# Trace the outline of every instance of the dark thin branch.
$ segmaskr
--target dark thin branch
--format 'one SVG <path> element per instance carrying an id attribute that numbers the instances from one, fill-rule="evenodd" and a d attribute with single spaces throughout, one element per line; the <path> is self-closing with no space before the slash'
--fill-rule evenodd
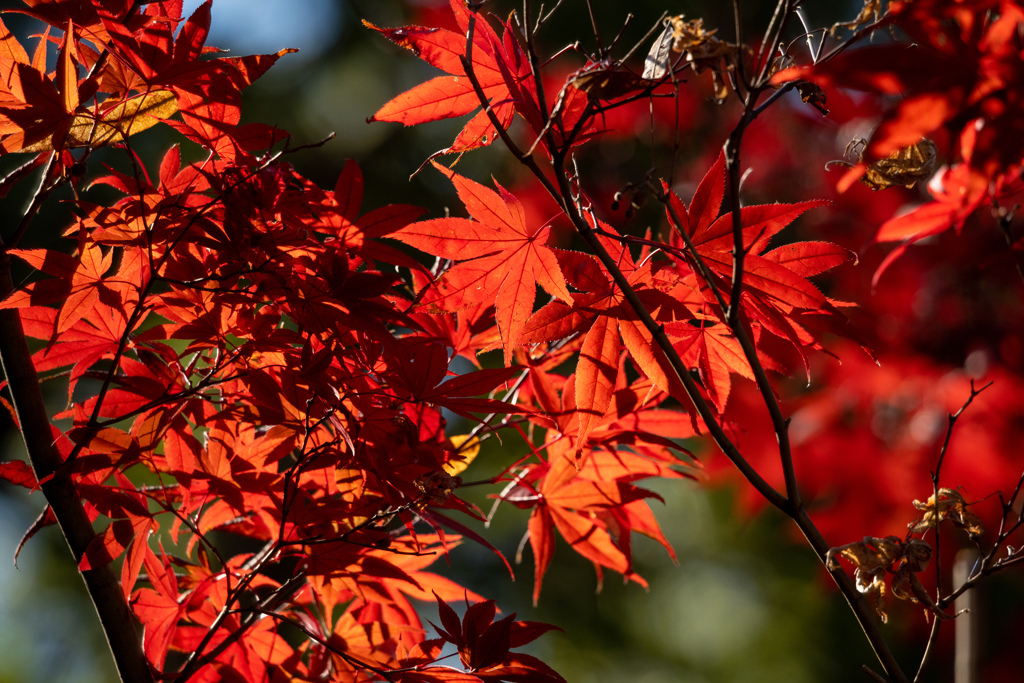
<path id="1" fill-rule="evenodd" d="M 30 202 L 6 247 L 0 239 L 0 248 L 6 256 L 6 249 L 17 247 L 26 232 L 46 199 L 59 185 L 63 183 L 63 179 L 52 180 L 51 176 L 60 153 L 52 152 L 43 168 L 39 184 L 30 201 Z"/>
<path id="2" fill-rule="evenodd" d="M 236 586 L 235 596 L 230 596 L 224 607 L 209 628 L 206 635 L 197 648 L 189 656 L 179 673 L 166 676 L 178 683 L 183 683 L 204 666 L 213 661 L 240 638 L 257 622 L 260 615 L 266 611 L 274 611 L 282 604 L 303 587 L 306 581 L 306 574 L 300 573 L 290 578 L 274 591 L 246 610 L 246 614 L 239 620 L 239 627 L 232 632 L 212 650 L 204 656 L 198 656 L 205 649 L 225 618 L 239 611 L 230 609 L 240 595 L 248 586 L 252 579 L 258 575 L 260 568 L 255 568 Z M 272 555 L 272 548 L 267 548 L 263 561 Z"/>
<path id="3" fill-rule="evenodd" d="M 925 671 L 937 644 L 940 626 L 943 621 L 941 618 L 935 617 L 932 624 L 927 642 L 920 662 L 916 673 L 912 683 L 919 683 Z M 938 590 L 941 592 L 941 586 Z"/>
<path id="4" fill-rule="evenodd" d="M 996 539 L 989 551 L 981 558 L 976 569 L 963 584 L 937 602 L 940 608 L 950 604 L 961 595 L 975 586 L 982 578 L 1024 561 L 1024 549 L 1019 549 L 1012 553 L 1008 553 L 1004 559 L 997 561 L 996 556 L 1012 535 L 1024 526 L 1024 511 L 1019 512 L 1015 510 L 1016 501 L 1024 487 L 1024 473 L 1022 473 L 1009 500 L 1004 500 L 1000 491 L 1000 497 L 1003 513 Z M 1010 523 L 1009 519 L 1016 515 L 1016 520 Z"/>
<path id="5" fill-rule="evenodd" d="M 739 319 L 739 297 L 742 293 L 742 228 L 738 195 L 740 177 L 738 154 L 743 129 L 763 110 L 754 108 L 761 86 L 746 97 L 744 116 L 730 140 L 732 144 L 730 174 L 733 191 L 732 206 L 733 220 L 740 223 L 737 252 L 740 256 L 740 277 L 734 279 L 736 294 L 730 301 L 733 311 L 730 324 L 755 369 L 759 387 L 770 410 L 777 433 L 781 436 L 780 449 L 787 473 L 787 497 L 781 494 L 769 485 L 733 445 L 661 326 L 651 316 L 622 272 L 606 250 L 574 199 L 576 195 L 566 168 L 569 146 L 557 147 L 548 132 L 549 147 L 555 178 L 554 183 L 543 173 L 532 157 L 523 155 L 498 123 L 472 69 L 471 57 L 473 24 L 471 19 L 467 40 L 467 56 L 463 58 L 463 65 L 481 104 L 511 152 L 532 171 L 573 224 L 577 232 L 602 264 L 664 356 L 689 397 L 693 408 L 704 422 L 712 438 L 741 473 L 768 502 L 781 510 L 795 521 L 822 562 L 829 548 L 801 504 L 795 483 L 787 433 L 787 425 L 754 348 Z M 881 635 L 876 616 L 844 571 L 833 571 L 832 576 L 843 593 L 887 674 L 894 683 L 909 683 Z M 774 48 L 785 22 L 781 17 L 772 42 Z M 779 6 L 788 13 L 789 3 L 782 1 Z M 531 65 L 539 61 L 535 54 L 530 54 Z M 532 42 L 528 40 L 528 51 L 533 52 Z"/>
<path id="6" fill-rule="evenodd" d="M 974 380 L 970 381 L 970 395 L 956 412 L 947 415 L 947 430 L 941 446 L 935 467 L 931 474 L 933 490 L 934 520 L 933 518 L 935 568 L 936 604 L 940 605 L 942 601 L 943 574 L 941 556 L 941 536 L 939 532 L 940 516 L 938 512 L 941 470 L 949 448 L 955 425 L 960 417 L 979 394 L 991 386 L 993 382 L 988 383 L 979 389 L 975 389 Z M 920 681 L 934 652 L 943 619 L 936 617 L 933 622 L 927 643 L 914 678 L 914 683 Z"/>
<path id="7" fill-rule="evenodd" d="M 592 2 L 592 0 L 586 0 L 586 4 L 592 28 L 592 31 L 598 48 L 598 52 L 602 58 L 607 54 L 606 48 L 603 45 L 596 19 Z M 524 5 L 527 9 L 530 4 L 530 0 L 524 0 Z"/>
<path id="8" fill-rule="evenodd" d="M 743 288 L 744 262 L 747 249 L 744 244 L 742 214 L 739 194 L 741 179 L 740 148 L 745 131 L 754 118 L 754 106 L 760 91 L 754 89 L 748 96 L 744 113 L 726 142 L 725 155 L 733 233 L 733 262 L 732 285 L 726 313 L 727 324 L 736 337 L 753 372 L 756 384 L 769 413 L 778 442 L 785 481 L 788 511 L 803 506 L 793 463 L 788 431 L 789 420 L 783 414 L 765 370 L 757 354 L 756 348 L 748 333 L 741 317 Z"/>
<path id="9" fill-rule="evenodd" d="M 862 669 L 871 679 L 876 681 L 879 683 L 890 683 L 887 679 L 866 665 L 862 665 Z"/>

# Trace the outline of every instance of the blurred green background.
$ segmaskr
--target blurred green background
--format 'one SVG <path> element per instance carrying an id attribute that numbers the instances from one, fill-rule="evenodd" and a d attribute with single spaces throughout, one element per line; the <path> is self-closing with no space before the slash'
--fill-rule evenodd
<path id="1" fill-rule="evenodd" d="M 728 487 L 710 488 L 688 481 L 656 486 L 667 504 L 652 504 L 680 560 L 676 566 L 655 542 L 636 540 L 636 570 L 650 582 L 650 592 L 608 573 L 600 595 L 592 566 L 560 545 L 537 609 L 531 605 L 532 560 L 528 552 L 514 584 L 494 556 L 474 546 L 457 550 L 450 568 L 436 567 L 525 619 L 549 621 L 566 630 L 540 639 L 535 651 L 573 683 L 751 683 L 867 680 L 859 665 L 874 660 L 840 596 L 831 590 L 810 551 L 795 541 L 792 529 L 774 512 L 742 519 Z M 435 74 L 434 70 L 360 25 L 364 18 L 380 26 L 400 26 L 439 3 L 324 0 L 215 0 L 210 44 L 242 54 L 275 52 L 284 47 L 299 47 L 245 93 L 244 120 L 272 123 L 292 132 L 300 145 L 337 133 L 332 143 L 290 157 L 302 173 L 331 188 L 346 158 L 358 159 L 367 178 L 364 210 L 396 201 L 424 205 L 436 215 L 454 202 L 450 185 L 431 172 L 408 178 L 430 153 L 448 146 L 462 122 L 443 122 L 409 129 L 393 124 L 366 124 L 366 118 L 391 97 Z M 58 532 L 51 527 L 29 542 L 15 570 L 10 560 L 20 537 L 43 508 L 42 500 L 0 484 L 0 683 L 84 683 L 116 680 L 99 628 Z M 720 26 L 722 38 L 733 39 L 728 3 L 672 3 L 650 0 L 614 3 L 597 0 L 597 22 L 607 39 L 618 31 L 629 11 L 636 17 L 624 34 L 623 45 L 638 41 L 664 11 L 704 17 L 706 27 Z M 567 0 L 545 35 L 549 48 L 592 35 L 583 0 Z M 459 172 L 482 181 L 492 174 L 503 182 L 519 173 L 497 149 L 485 149 L 460 160 Z M 505 507 L 490 530 L 492 540 L 511 559 L 525 527 L 526 513 Z M 27 246 L 49 243 L 67 221 L 58 206 L 39 218 Z M 150 164 L 173 140 L 160 126 L 142 135 L 135 145 Z M 856 15 L 858 3 L 835 4 L 823 16 L 819 7 L 810 9 L 813 26 Z M 745 27 L 764 26 L 773 5 L 742 2 Z M 20 442 L 3 415 L 2 459 L 22 457 Z M 24 193 L 15 191 L 0 204 L 0 213 L 7 225 L 24 205 Z M 648 163 L 615 142 L 608 155 L 643 171 Z M 506 461 L 511 454 L 492 452 L 481 457 L 467 478 L 489 475 L 499 467 L 486 465 L 488 457 Z M 9 25 L 23 36 L 30 25 L 19 17 L 7 15 Z M 494 2 L 493 10 L 502 17 L 518 5 Z M 903 661 L 914 661 L 916 648 L 902 651 Z M 901 619 L 887 629 L 899 639 Z M 60 389 L 53 387 L 54 408 L 60 408 Z M 915 627 L 912 641 L 923 642 L 923 630 Z M 16 160 L 2 159 L 4 170 Z"/>

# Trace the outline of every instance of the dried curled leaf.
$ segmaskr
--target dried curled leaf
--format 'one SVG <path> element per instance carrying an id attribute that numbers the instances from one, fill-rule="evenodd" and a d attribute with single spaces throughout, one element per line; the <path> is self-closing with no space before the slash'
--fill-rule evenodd
<path id="1" fill-rule="evenodd" d="M 983 532 L 983 528 L 980 519 L 975 515 L 966 509 L 968 504 L 960 493 L 954 489 L 940 488 L 938 504 L 936 504 L 934 493 L 925 503 L 914 499 L 913 506 L 923 513 L 921 518 L 909 524 L 908 528 L 911 533 L 922 533 L 931 528 L 936 528 L 940 522 L 948 518 L 958 528 L 965 530 L 972 541 L 977 541 Z"/>
<path id="2" fill-rule="evenodd" d="M 840 566 L 836 556 L 842 557 L 853 563 L 856 568 L 855 577 L 861 592 L 866 592 L 866 588 L 875 581 L 867 579 L 879 569 L 884 569 L 892 565 L 900 556 L 902 548 L 902 542 L 898 537 L 890 536 L 883 538 L 872 537 L 868 536 L 861 541 L 830 549 L 826 557 L 826 565 L 831 570 L 838 570 Z"/>
<path id="3" fill-rule="evenodd" d="M 823 89 L 815 83 L 804 81 L 796 81 L 795 86 L 803 102 L 807 103 L 814 107 L 824 116 L 829 115 L 829 109 L 825 106 L 827 102 L 827 96 Z M 795 65 L 794 59 L 786 53 L 773 60 L 768 76 L 772 76 L 777 73 Z M 782 86 L 774 86 L 777 88 Z"/>
<path id="4" fill-rule="evenodd" d="M 435 471 L 415 479 L 415 485 L 421 492 L 425 494 L 430 503 L 436 505 L 443 505 L 455 489 L 459 488 L 463 482 L 462 478 L 458 476 L 453 476 L 444 471 Z"/>
<path id="5" fill-rule="evenodd" d="M 824 116 L 828 116 L 829 110 L 826 106 L 827 101 L 827 97 L 824 91 L 816 84 L 804 81 L 796 84 L 796 88 L 801 97 L 802 101 L 809 104 L 818 110 Z"/>
<path id="6" fill-rule="evenodd" d="M 861 26 L 878 20 L 882 15 L 881 0 L 864 0 L 864 4 L 859 14 L 854 20 L 847 22 L 839 22 L 833 25 L 830 30 L 830 35 L 835 38 L 841 29 L 846 28 L 851 30 L 855 30 Z"/>
<path id="7" fill-rule="evenodd" d="M 933 552 L 931 546 L 924 541 L 917 539 L 911 539 L 903 545 L 903 560 L 892 579 L 892 592 L 898 598 L 926 606 L 925 615 L 927 620 L 931 614 L 942 620 L 954 619 L 956 615 L 951 615 L 943 612 L 936 604 L 915 574 L 926 568 Z"/>
<path id="8" fill-rule="evenodd" d="M 876 611 L 884 624 L 888 618 L 882 607 L 882 601 L 885 591 L 884 577 L 887 572 L 894 574 L 892 581 L 892 592 L 898 598 L 927 606 L 926 617 L 931 612 L 941 619 L 949 619 L 954 617 L 943 612 L 928 595 L 916 574 L 926 568 L 933 552 L 929 543 L 919 539 L 912 539 L 905 542 L 894 536 L 879 538 L 869 536 L 860 541 L 830 549 L 826 556 L 826 566 L 833 571 L 840 569 L 837 557 L 842 557 L 854 564 L 856 585 L 860 592 L 869 595 Z"/>
<path id="9" fill-rule="evenodd" d="M 703 27 L 703 19 L 684 21 L 684 14 L 665 19 L 665 28 L 656 40 L 646 59 L 643 75 L 645 79 L 655 80 L 663 77 L 675 60 L 674 55 L 682 55 L 684 60 L 698 74 L 708 69 L 712 70 L 716 99 L 720 101 L 725 99 L 727 93 L 723 77 L 723 73 L 733 69 L 736 57 L 740 51 L 740 46 L 713 37 L 716 30 L 706 31 Z"/>
<path id="10" fill-rule="evenodd" d="M 674 36 L 673 19 L 681 19 L 681 17 L 665 19 L 665 27 L 652 46 L 645 60 L 645 66 L 643 74 L 643 78 L 655 80 L 663 77 L 668 71 L 673 57 L 672 50 L 674 43 Z"/>
<path id="11" fill-rule="evenodd" d="M 873 190 L 885 189 L 897 185 L 912 188 L 917 182 L 928 179 L 934 172 L 937 156 L 937 146 L 930 139 L 922 139 L 918 143 L 899 149 L 888 156 L 866 166 L 858 166 L 864 169 L 860 181 Z M 846 155 L 855 155 L 860 162 L 866 142 L 861 139 L 855 139 L 847 146 Z M 849 167 L 853 165 L 843 161 L 836 161 L 828 163 Z"/>
<path id="12" fill-rule="evenodd" d="M 871 598 L 876 611 L 883 623 L 887 622 L 887 616 L 882 607 L 882 598 L 885 592 L 884 576 L 902 556 L 903 546 L 901 539 L 894 536 L 879 538 L 867 536 L 861 541 L 830 549 L 826 556 L 826 566 L 833 571 L 841 569 L 837 557 L 843 557 L 855 565 L 854 576 L 858 590 Z"/>
<path id="13" fill-rule="evenodd" d="M 593 100 L 610 100 L 629 95 L 648 87 L 654 85 L 644 77 L 640 77 L 619 63 L 608 60 L 604 60 L 582 68 L 571 77 L 571 83 L 573 87 L 589 95 Z"/>

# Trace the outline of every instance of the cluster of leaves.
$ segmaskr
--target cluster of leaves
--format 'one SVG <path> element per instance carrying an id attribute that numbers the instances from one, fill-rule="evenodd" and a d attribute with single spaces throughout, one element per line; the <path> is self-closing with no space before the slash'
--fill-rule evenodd
<path id="1" fill-rule="evenodd" d="M 920 144 L 923 138 L 940 138 L 949 163 L 936 176 L 929 188 L 932 200 L 879 226 L 875 239 L 881 242 L 901 241 L 900 247 L 891 252 L 887 265 L 915 242 L 951 229 L 961 229 L 968 217 L 981 207 L 998 204 L 1021 191 L 1019 176 L 1024 165 L 1024 151 L 1019 134 L 1024 121 L 1018 95 L 1021 89 L 1019 24 L 1024 20 L 1024 9 L 1018 1 L 945 3 L 931 0 L 924 2 L 894 2 L 884 15 L 868 25 L 870 29 L 889 28 L 905 33 L 911 45 L 898 42 L 827 54 L 808 66 L 792 67 L 773 76 L 776 85 L 799 80 L 827 88 L 859 89 L 880 96 L 902 96 L 883 116 L 865 146 L 863 158 L 840 182 L 842 188 L 870 171 L 871 163 Z"/>
<path id="2" fill-rule="evenodd" d="M 827 295 L 811 280 L 858 259 L 845 245 L 788 237 L 783 230 L 828 202 L 741 203 L 739 154 L 747 126 L 791 87 L 817 110 L 837 85 L 906 96 L 889 110 L 840 186 L 863 176 L 874 189 L 912 185 L 928 176 L 942 150 L 951 161 L 933 202 L 883 225 L 875 239 L 920 238 L 960 226 L 981 206 L 1018 193 L 1024 147 L 1000 143 L 1018 127 L 1017 42 L 1024 14 L 1016 2 L 899 3 L 855 33 L 854 40 L 893 25 L 915 40 L 915 47 L 887 45 L 814 54 L 811 65 L 777 69 L 783 27 L 796 16 L 787 4 L 757 51 L 713 37 L 700 20 L 667 19 L 640 77 L 607 52 L 541 59 L 533 37 L 545 21 L 528 13 L 498 21 L 473 4 L 449 0 L 456 30 L 419 26 L 371 28 L 446 73 L 385 103 L 371 119 L 416 125 L 475 113 L 440 155 L 467 152 L 500 140 L 552 198 L 579 241 L 567 245 L 550 223 L 533 222 L 526 195 L 433 165 L 452 184 L 465 212 L 426 220 L 418 207 L 395 204 L 362 212 L 363 176 L 349 161 L 332 189 L 319 188 L 283 160 L 288 134 L 263 124 L 240 125 L 240 93 L 285 53 L 225 59 L 206 46 L 210 2 L 183 21 L 180 2 L 55 1 L 23 10 L 47 26 L 33 58 L 5 28 L 0 35 L 0 148 L 34 155 L 5 185 L 38 168 L 44 177 L 25 219 L 3 248 L 39 273 L 18 291 L 2 291 L 1 315 L 16 309 L 26 335 L 40 342 L 29 362 L 42 379 L 67 378 L 67 408 L 40 424 L 26 419 L 15 378 L 8 372 L 21 429 L 51 434 L 59 464 L 47 472 L 30 444 L 30 462 L 0 463 L 0 477 L 29 488 L 42 488 L 53 506 L 39 522 L 68 524 L 50 493 L 64 481 L 97 533 L 77 553 L 83 574 L 121 562 L 119 597 L 144 627 L 142 650 L 149 676 L 176 680 L 561 681 L 539 658 L 513 651 L 547 631 L 547 625 L 499 618 L 494 604 L 428 569 L 464 538 L 490 545 L 456 515 L 484 516 L 460 497 L 461 472 L 493 434 L 521 435 L 527 454 L 513 463 L 487 464 L 497 503 L 526 510 L 537 601 L 559 537 L 594 566 L 646 586 L 633 567 L 633 534 L 648 536 L 674 555 L 650 508 L 644 479 L 695 477 L 700 465 L 680 440 L 708 434 L 760 496 L 793 518 L 850 599 L 890 678 L 905 680 L 869 621 L 875 617 L 833 559 L 840 555 L 858 564 L 858 585 L 880 596 L 886 571 L 900 579 L 893 589 L 941 610 L 917 578 L 931 554 L 920 539 L 872 538 L 831 551 L 802 506 L 787 418 L 770 374 L 807 375 L 837 338 L 863 364 L 867 345 L 845 316 L 851 305 Z M 574 155 L 612 130 L 616 112 L 638 101 L 678 92 L 686 72 L 711 72 L 715 100 L 737 99 L 743 111 L 691 193 L 651 175 L 631 186 L 658 198 L 663 209 L 656 228 L 629 232 L 613 226 Z M 17 247 L 40 203 L 60 185 L 78 189 L 85 161 L 101 145 L 126 149 L 127 166 L 107 169 L 90 183 L 115 190 L 119 198 L 103 205 L 77 198 L 66 250 Z M 205 159 L 189 163 L 174 146 L 152 170 L 131 151 L 132 136 L 162 124 L 205 149 Z M 958 493 L 943 488 L 912 532 L 922 533 L 946 517 L 981 535 Z M 799 399 L 817 418 L 833 458 L 851 410 L 812 394 Z M 412 601 L 436 599 L 441 624 L 431 640 Z M 768 412 L 768 436 L 741 450 L 735 444 Z M 756 388 L 761 412 L 734 418 L 750 406 L 736 378 Z M 452 414 L 475 425 L 460 435 L 447 427 Z M 445 642 L 457 649 L 462 668 L 446 665 Z M 58 52 L 55 73 L 45 72 L 48 49 Z M 245 540 L 245 552 L 221 541 L 228 534 Z M 476 369 L 459 374 L 456 359 L 468 360 Z M 461 621 L 449 603 L 468 603 Z"/>
<path id="3" fill-rule="evenodd" d="M 91 182 L 118 190 L 122 198 L 109 206 L 78 202 L 79 216 L 66 232 L 77 251 L 7 248 L 7 252 L 45 275 L 6 297 L 1 306 L 18 310 L 26 335 L 44 342 L 31 360 L 41 377 L 68 377 L 68 408 L 54 416 L 69 426 L 51 429 L 63 463 L 56 476 L 69 477 L 98 533 L 79 559 L 84 572 L 122 558 L 120 589 L 145 631 L 144 652 L 154 674 L 212 680 L 232 675 L 255 681 L 280 676 L 345 680 L 406 670 L 409 681 L 453 680 L 450 668 L 429 674 L 440 650 L 422 647 L 425 631 L 410 599 L 461 599 L 467 592 L 425 568 L 460 540 L 446 511 L 475 512 L 451 494 L 459 482 L 444 467 L 463 456 L 446 433 L 443 412 L 520 414 L 524 409 L 483 396 L 523 373 L 517 367 L 451 373 L 452 348 L 469 355 L 489 338 L 486 305 L 480 330 L 454 345 L 455 319 L 414 312 L 406 284 L 385 264 L 424 269 L 379 239 L 403 229 L 424 212 L 414 206 L 392 205 L 360 215 L 363 185 L 360 169 L 350 162 L 331 191 L 319 189 L 265 149 L 285 135 L 261 123 L 238 126 L 240 91 L 280 56 L 203 59 L 210 18 L 209 1 L 183 22 L 180 2 L 151 3 L 139 14 L 131 3 L 47 3 L 31 14 L 64 31 L 54 79 L 40 71 L 50 40 L 45 35 L 31 63 L 14 37 L 6 32 L 4 148 L 37 153 L 31 164 L 46 167 L 44 187 L 56 185 L 97 146 L 117 144 L 160 120 L 210 151 L 201 162 L 183 164 L 178 146 L 167 151 L 153 175 L 137 160 L 129 173 L 111 170 Z M 539 663 L 506 650 L 500 657 L 488 650 L 483 673 L 457 680 L 520 679 Z M 248 539 L 254 551 L 226 556 L 212 533 L 220 530 Z M 34 489 L 41 484 L 22 462 L 3 463 L 3 477 Z M 80 401 L 82 383 L 98 380 L 102 388 Z M 306 635 L 298 647 L 280 631 L 288 627 Z M 530 640 L 513 624 L 515 646 Z M 98 137 L 80 138 L 86 119 Z"/>
<path id="4" fill-rule="evenodd" d="M 941 521 L 948 519 L 958 528 L 965 530 L 972 540 L 977 541 L 984 531 L 980 519 L 966 508 L 968 504 L 957 490 L 942 488 L 925 502 L 913 501 L 914 507 L 923 513 L 920 518 L 908 524 L 908 534 L 904 540 L 892 535 L 884 538 L 866 537 L 861 541 L 830 549 L 826 557 L 826 564 L 832 569 L 840 568 L 836 557 L 843 557 L 855 565 L 855 577 L 858 590 L 871 596 L 877 612 L 884 623 L 888 618 L 882 607 L 886 573 L 894 574 L 891 580 L 892 593 L 898 598 L 924 604 L 926 608 L 926 618 L 932 614 L 941 619 L 952 619 L 932 599 L 917 575 L 926 568 L 934 552 L 932 546 L 922 538 L 912 538 L 913 534 L 923 534 L 938 527 Z"/>

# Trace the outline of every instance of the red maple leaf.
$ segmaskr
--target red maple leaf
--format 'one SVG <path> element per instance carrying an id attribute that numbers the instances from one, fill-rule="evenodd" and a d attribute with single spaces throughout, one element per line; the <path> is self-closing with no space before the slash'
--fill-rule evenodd
<path id="1" fill-rule="evenodd" d="M 409 337 L 397 340 L 387 357 L 388 368 L 383 374 L 402 399 L 412 401 L 424 401 L 445 407 L 462 416 L 469 417 L 470 412 L 485 412 L 514 413 L 522 410 L 511 404 L 493 399 L 473 397 L 493 391 L 523 370 L 516 366 L 505 368 L 479 370 L 456 376 L 444 381 L 449 373 L 449 359 L 446 348 L 441 343 L 421 338 Z"/>
<path id="2" fill-rule="evenodd" d="M 77 58 L 74 41 L 74 24 L 69 21 L 58 57 L 55 81 L 46 76 L 45 51 L 47 36 L 43 38 L 35 59 L 30 63 L 24 50 L 4 25 L 0 22 L 0 40 L 4 45 L 6 54 L 0 69 L 0 135 L 3 139 L 0 152 L 38 151 L 62 148 L 80 104 L 79 85 L 76 64 Z"/>
<path id="3" fill-rule="evenodd" d="M 538 284 L 551 295 L 567 302 L 572 300 L 554 252 L 547 244 L 551 234 L 549 226 L 527 227 L 523 205 L 496 182 L 498 193 L 438 165 L 454 184 L 472 219 L 451 217 L 417 222 L 388 235 L 435 256 L 459 262 L 446 271 L 422 297 L 420 304 L 452 313 L 476 305 L 496 305 L 495 315 L 507 364 L 511 362 L 513 348 L 522 342 L 525 323 L 532 313 Z"/>
<path id="4" fill-rule="evenodd" d="M 527 644 L 550 630 L 562 630 L 541 622 L 516 621 L 514 612 L 495 622 L 496 608 L 493 600 L 478 602 L 469 606 L 462 620 L 448 604 L 436 595 L 442 627 L 434 626 L 443 640 L 453 644 L 457 647 L 461 661 L 468 671 L 482 681 L 538 682 L 565 683 L 559 674 L 535 657 L 521 653 L 512 653 L 509 649 Z"/>
<path id="5" fill-rule="evenodd" d="M 682 450 L 669 440 L 641 430 L 629 429 L 613 413 L 593 435 L 594 449 L 580 462 L 573 454 L 572 440 L 564 438 L 559 431 L 549 429 L 546 438 L 547 459 L 539 464 L 528 465 L 519 472 L 498 498 L 519 507 L 533 510 L 528 526 L 528 534 L 535 562 L 534 603 L 539 599 L 543 578 L 554 554 L 556 529 L 573 550 L 593 563 L 600 579 L 602 568 L 612 569 L 628 579 L 646 586 L 646 581 L 632 570 L 631 533 L 635 531 L 659 541 L 675 557 L 644 499 L 661 497 L 631 482 L 648 477 L 687 477 L 673 467 L 685 464 L 669 450 Z M 573 412 L 571 379 L 562 394 L 566 414 Z M 627 445 L 636 452 L 618 449 L 619 445 Z M 629 405 L 625 392 L 617 398 Z M 676 413 L 675 426 L 683 422 Z"/>
<path id="6" fill-rule="evenodd" d="M 701 371 L 711 397 L 719 411 L 723 409 L 730 390 L 729 371 L 751 377 L 750 366 L 733 334 L 727 330 L 712 331 L 717 323 L 725 323 L 719 297 L 728 306 L 731 294 L 735 243 L 732 213 L 719 214 L 724 196 L 726 173 L 724 155 L 720 156 L 698 186 L 688 208 L 666 185 L 665 190 L 669 198 L 668 220 L 676 229 L 669 241 L 676 255 L 681 255 L 686 264 L 680 268 L 681 281 L 696 278 L 705 304 L 688 324 L 675 324 L 665 331 L 675 338 L 680 354 Z M 807 279 L 849 261 L 856 261 L 856 255 L 843 248 L 827 242 L 795 242 L 769 250 L 771 239 L 808 209 L 827 205 L 828 201 L 815 200 L 791 204 L 773 204 L 742 207 L 740 211 L 744 257 L 742 309 L 753 328 L 754 342 L 763 330 L 788 341 L 803 357 L 807 348 L 821 348 L 818 340 L 797 321 L 808 322 L 801 312 L 812 312 L 827 319 L 815 322 L 819 325 L 831 325 L 832 331 L 845 329 L 847 319 L 820 290 Z M 709 270 L 711 283 L 695 276 L 700 272 L 697 257 Z M 687 233 L 697 255 L 688 252 L 679 231 Z M 846 335 L 854 337 L 852 329 Z"/>
<path id="7" fill-rule="evenodd" d="M 584 334 L 584 339 L 577 367 L 575 405 L 580 412 L 578 449 L 585 442 L 589 431 L 605 415 L 618 372 L 619 356 L 623 347 L 643 374 L 650 378 L 657 387 L 689 406 L 690 401 L 668 360 L 610 275 L 602 267 L 596 258 L 583 253 L 559 250 L 558 257 L 567 281 L 580 293 L 573 294 L 572 302 L 553 301 L 536 312 L 525 326 L 523 342 L 533 343 L 565 338 L 577 333 Z M 640 299 L 657 320 L 670 321 L 686 313 L 686 307 L 655 285 L 657 265 L 649 257 L 646 249 L 636 261 L 611 226 L 600 221 L 593 221 L 599 239 Z"/>
<path id="8" fill-rule="evenodd" d="M 462 0 L 450 0 L 452 10 L 462 34 L 445 29 L 415 26 L 396 28 L 380 28 L 364 20 L 364 25 L 379 32 L 397 44 L 410 50 L 420 58 L 451 75 L 438 77 L 419 85 L 386 103 L 368 120 L 399 122 L 408 126 L 465 115 L 480 108 L 481 104 L 461 60 L 465 57 L 469 25 L 473 23 L 472 65 L 473 73 L 490 105 L 492 111 L 503 128 L 509 128 L 516 110 L 516 98 L 509 89 L 528 74 L 528 65 L 512 30 L 505 25 L 504 40 L 499 39 L 495 31 L 482 16 L 471 11 Z M 488 145 L 498 136 L 486 112 L 481 111 L 467 123 L 450 147 L 440 153 L 457 153 Z M 522 96 L 517 87 L 516 96 Z"/>

